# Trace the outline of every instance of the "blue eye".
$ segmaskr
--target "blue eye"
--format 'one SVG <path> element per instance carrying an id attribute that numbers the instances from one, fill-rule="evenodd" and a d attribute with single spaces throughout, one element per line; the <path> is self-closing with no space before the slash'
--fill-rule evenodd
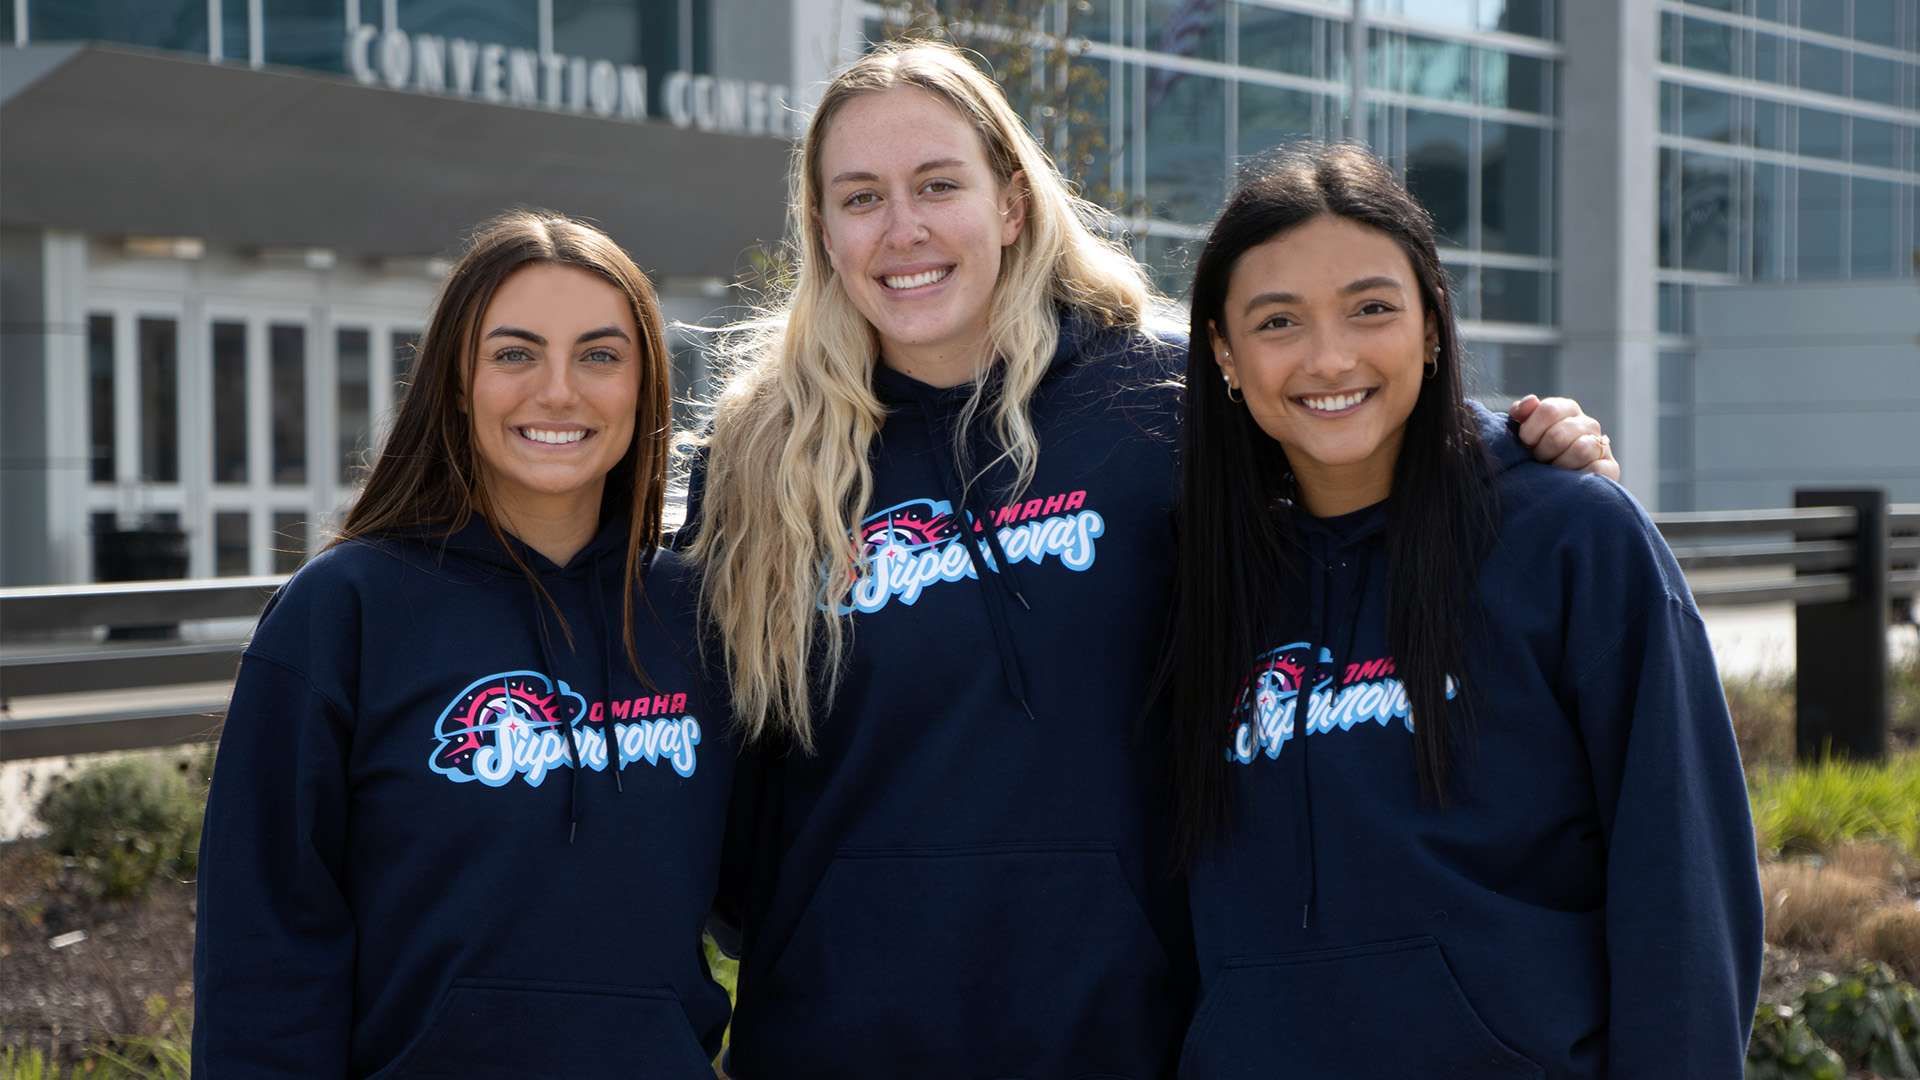
<path id="1" fill-rule="evenodd" d="M 522 348 L 512 347 L 501 350 L 494 354 L 493 360 L 497 363 L 506 364 L 515 364 L 532 361 L 533 357 L 530 352 Z"/>
<path id="2" fill-rule="evenodd" d="M 593 350 L 584 355 L 581 359 L 595 363 L 619 363 L 622 358 L 619 354 L 611 350 L 602 348 Z"/>

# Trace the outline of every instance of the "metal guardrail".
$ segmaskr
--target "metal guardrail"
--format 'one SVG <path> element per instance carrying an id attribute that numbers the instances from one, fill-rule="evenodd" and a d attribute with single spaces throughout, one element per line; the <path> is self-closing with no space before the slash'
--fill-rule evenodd
<path id="1" fill-rule="evenodd" d="M 1821 675 L 1800 680 L 1796 708 L 1800 750 L 1809 756 L 1836 749 L 1867 758 L 1884 753 L 1886 709 L 1886 632 L 1891 598 L 1920 596 L 1920 505 L 1888 506 L 1883 491 L 1799 491 L 1792 509 L 1655 515 L 1701 607 L 1792 603 L 1796 609 L 1798 670 Z M 239 636 L 200 641 L 92 641 L 97 628 L 254 618 L 285 577 L 263 577 L 0 589 L 0 630 L 10 641 L 0 648 L 0 761 L 162 745 L 205 739 L 218 729 L 244 642 Z M 1727 571 L 1792 573 L 1758 581 L 1724 581 Z"/>

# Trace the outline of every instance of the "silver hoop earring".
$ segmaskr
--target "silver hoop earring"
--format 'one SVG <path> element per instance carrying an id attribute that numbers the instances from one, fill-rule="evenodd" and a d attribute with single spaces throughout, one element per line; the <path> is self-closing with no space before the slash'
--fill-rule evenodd
<path id="1" fill-rule="evenodd" d="M 1425 377 L 1430 379 L 1437 373 L 1438 367 L 1438 359 L 1441 348 L 1436 344 L 1430 354 L 1425 365 Z"/>
<path id="2" fill-rule="evenodd" d="M 1229 376 L 1222 374 L 1223 382 L 1226 386 L 1226 396 L 1229 401 L 1235 403 L 1240 403 L 1244 401 L 1244 395 L 1236 397 L 1236 389 L 1233 385 Z"/>

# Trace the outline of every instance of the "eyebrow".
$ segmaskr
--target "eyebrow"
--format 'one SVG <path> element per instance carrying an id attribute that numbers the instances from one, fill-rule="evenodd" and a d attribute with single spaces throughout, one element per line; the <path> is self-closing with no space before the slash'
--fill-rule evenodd
<path id="1" fill-rule="evenodd" d="M 938 169 L 960 168 L 965 167 L 966 162 L 953 158 L 943 158 L 922 163 L 914 171 L 915 175 Z M 876 182 L 879 178 L 875 173 L 860 171 L 849 171 L 838 174 L 831 179 L 830 184 L 838 184 L 846 182 Z"/>
<path id="2" fill-rule="evenodd" d="M 1400 282 L 1392 277 L 1379 275 L 1354 281 L 1338 290 L 1343 295 L 1351 295 L 1379 288 L 1389 288 L 1399 291 L 1401 287 Z M 1243 313 L 1249 313 L 1259 306 L 1266 304 L 1301 304 L 1301 298 L 1296 294 L 1285 292 L 1267 292 L 1252 297 L 1245 306 Z"/>
<path id="3" fill-rule="evenodd" d="M 482 340 L 490 340 L 496 338 L 511 338 L 523 340 L 543 347 L 548 344 L 546 338 L 529 330 L 508 325 L 493 328 Z M 607 338 L 614 338 L 631 343 L 631 339 L 620 327 L 608 325 L 584 332 L 577 337 L 575 344 L 581 344 Z"/>

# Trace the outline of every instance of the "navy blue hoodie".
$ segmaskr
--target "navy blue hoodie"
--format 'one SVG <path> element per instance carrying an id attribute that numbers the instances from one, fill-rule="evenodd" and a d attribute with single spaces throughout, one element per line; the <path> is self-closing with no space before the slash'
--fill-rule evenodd
<path id="1" fill-rule="evenodd" d="M 871 452 L 875 491 L 859 536 L 867 564 L 853 595 L 851 657 L 837 697 L 817 715 L 818 754 L 749 754 L 759 767 L 738 783 L 755 867 L 747 886 L 744 965 L 727 1069 L 738 1080 L 837 1077 L 983 1078 L 1159 1077 L 1171 1070 L 1191 999 L 1191 957 L 1183 890 L 1166 871 L 1167 851 L 1148 797 L 1160 785 L 1159 736 L 1143 731 L 1145 698 L 1164 629 L 1171 576 L 1176 390 L 1167 383 L 1183 351 L 1127 330 L 1098 329 L 1076 318 L 1065 321 L 1061 343 L 1030 405 L 1041 448 L 1036 477 L 1018 501 L 1009 501 L 1005 467 L 967 488 L 951 449 L 956 415 L 972 388 L 935 389 L 881 366 L 873 378 L 889 414 Z M 995 457 L 983 435 L 969 444 L 975 466 Z"/>
<path id="2" fill-rule="evenodd" d="M 1748 804 L 1730 723 L 1704 629 L 1677 564 L 1642 509 L 1613 482 L 1533 463 L 1500 417 L 1478 414 L 1496 463 L 1500 532 L 1477 580 L 1484 615 L 1463 625 L 1470 720 L 1441 809 L 1420 797 L 1407 702 L 1386 644 L 1388 574 L 1383 505 L 1319 522 L 1299 514 L 1304 594 L 1271 597 L 1272 647 L 1250 673 L 1248 710 L 1230 731 L 1235 823 L 1226 841 L 1193 869 L 1190 900 L 1204 986 L 1180 1067 L 1182 1078 L 1650 1077 L 1739 1078 L 1757 995 L 1762 912 Z M 1312 686 L 1307 736 L 1295 724 L 1301 683 Z M 1465 724 L 1456 695 L 1451 723 Z"/>
<path id="3" fill-rule="evenodd" d="M 480 518 L 452 537 L 348 542 L 313 559 L 272 598 L 244 655 L 219 750 L 200 855 L 193 1070 L 198 1077 L 709 1077 L 729 1010 L 725 992 L 709 978 L 699 937 L 714 891 L 732 763 L 720 698 L 705 693 L 693 659 L 692 577 L 678 554 L 658 553 L 635 600 L 634 635 L 651 690 L 632 673 L 621 638 L 625 522 L 611 522 L 564 568 L 519 545 L 566 620 L 567 634 Z"/>

